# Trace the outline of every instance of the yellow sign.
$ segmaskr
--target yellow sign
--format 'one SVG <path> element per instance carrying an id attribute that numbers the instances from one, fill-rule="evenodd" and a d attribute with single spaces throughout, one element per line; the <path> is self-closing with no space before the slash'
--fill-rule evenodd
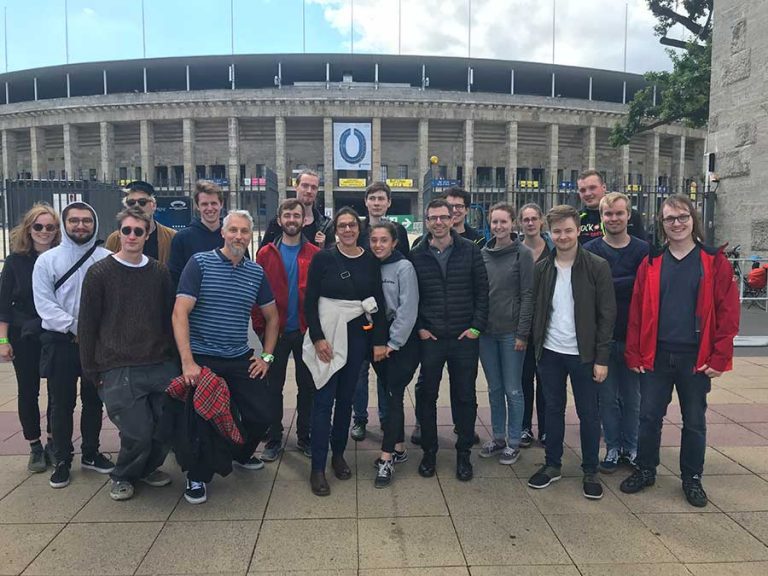
<path id="1" fill-rule="evenodd" d="M 386 184 L 392 188 L 414 188 L 413 179 L 387 179 Z"/>
<path id="2" fill-rule="evenodd" d="M 539 188 L 539 181 L 529 180 L 522 180 L 520 181 L 519 182 L 519 187 L 522 188 Z"/>
<path id="3" fill-rule="evenodd" d="M 362 178 L 339 178 L 339 186 L 343 188 L 366 188 L 366 179 Z"/>
<path id="4" fill-rule="evenodd" d="M 631 185 L 627 185 L 626 190 L 628 192 L 641 192 L 642 190 L 642 185 L 636 184 L 629 184 Z"/>

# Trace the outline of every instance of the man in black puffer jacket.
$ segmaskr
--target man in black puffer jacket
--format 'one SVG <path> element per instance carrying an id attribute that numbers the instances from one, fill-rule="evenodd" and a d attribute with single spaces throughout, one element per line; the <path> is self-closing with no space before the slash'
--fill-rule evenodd
<path id="1" fill-rule="evenodd" d="M 428 203 L 425 217 L 428 233 L 424 241 L 411 251 L 411 258 L 417 273 L 420 294 L 418 319 L 416 325 L 421 343 L 421 361 L 424 380 L 422 391 L 417 402 L 416 410 L 422 429 L 422 447 L 425 452 L 418 472 L 424 477 L 434 476 L 437 447 L 436 405 L 444 364 L 448 365 L 452 409 L 458 434 L 457 445 L 457 479 L 464 481 L 471 480 L 473 473 L 470 458 L 477 409 L 475 384 L 479 354 L 478 337 L 487 325 L 489 303 L 487 275 L 479 247 L 451 230 L 451 208 L 443 198 Z"/>

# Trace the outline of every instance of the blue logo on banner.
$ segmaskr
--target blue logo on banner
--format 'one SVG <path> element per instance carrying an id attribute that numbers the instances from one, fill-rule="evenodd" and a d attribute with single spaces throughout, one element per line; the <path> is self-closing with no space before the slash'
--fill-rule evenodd
<path id="1" fill-rule="evenodd" d="M 365 158 L 366 152 L 366 144 L 365 137 L 361 131 L 356 128 L 348 128 L 342 132 L 339 142 L 339 151 L 344 161 L 350 164 L 358 164 Z M 347 146 L 348 139 L 353 135 L 358 140 L 358 152 L 354 155 L 350 155 Z"/>

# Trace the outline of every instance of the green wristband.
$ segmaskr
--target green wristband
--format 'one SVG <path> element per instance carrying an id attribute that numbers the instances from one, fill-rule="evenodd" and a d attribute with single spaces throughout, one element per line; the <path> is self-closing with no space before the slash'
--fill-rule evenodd
<path id="1" fill-rule="evenodd" d="M 6 336 L 6 338 L 0 338 L 0 344 L 9 344 L 9 340 Z"/>
<path id="2" fill-rule="evenodd" d="M 479 337 L 481 333 L 480 331 L 474 328 L 469 328 L 469 332 L 473 334 L 475 337 Z"/>
<path id="3" fill-rule="evenodd" d="M 262 360 L 269 364 L 271 364 L 274 360 L 274 355 L 272 354 L 266 353 L 262 353 L 260 356 Z"/>

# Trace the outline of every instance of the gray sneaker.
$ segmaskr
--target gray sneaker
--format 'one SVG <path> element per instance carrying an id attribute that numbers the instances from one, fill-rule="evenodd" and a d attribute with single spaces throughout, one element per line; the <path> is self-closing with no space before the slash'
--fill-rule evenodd
<path id="1" fill-rule="evenodd" d="M 111 485 L 110 494 L 110 498 L 116 501 L 121 501 L 128 500 L 134 496 L 134 487 L 132 483 L 126 480 L 113 480 Z"/>
<path id="2" fill-rule="evenodd" d="M 272 462 L 276 461 L 279 457 L 283 449 L 280 442 L 269 441 L 265 446 L 263 450 L 261 455 L 261 459 L 265 462 Z"/>
<path id="3" fill-rule="evenodd" d="M 506 442 L 502 440 L 490 440 L 483 445 L 478 455 L 482 458 L 487 458 L 501 453 L 506 447 Z"/>
<path id="4" fill-rule="evenodd" d="M 517 462 L 519 458 L 521 450 L 509 447 L 505 447 L 501 452 L 499 458 L 499 464 L 504 465 L 511 465 Z"/>
<path id="5" fill-rule="evenodd" d="M 264 462 L 258 457 L 253 456 L 243 463 L 233 460 L 232 465 L 244 469 L 253 471 L 258 470 L 264 468 Z"/>
<path id="6" fill-rule="evenodd" d="M 27 468 L 30 472 L 37 473 L 41 473 L 47 471 L 47 464 L 43 447 L 40 444 L 31 449 L 28 462 Z"/>
<path id="7" fill-rule="evenodd" d="M 144 483 L 152 487 L 163 487 L 171 484 L 172 480 L 170 475 L 158 469 L 156 469 L 144 477 L 139 480 Z"/>

